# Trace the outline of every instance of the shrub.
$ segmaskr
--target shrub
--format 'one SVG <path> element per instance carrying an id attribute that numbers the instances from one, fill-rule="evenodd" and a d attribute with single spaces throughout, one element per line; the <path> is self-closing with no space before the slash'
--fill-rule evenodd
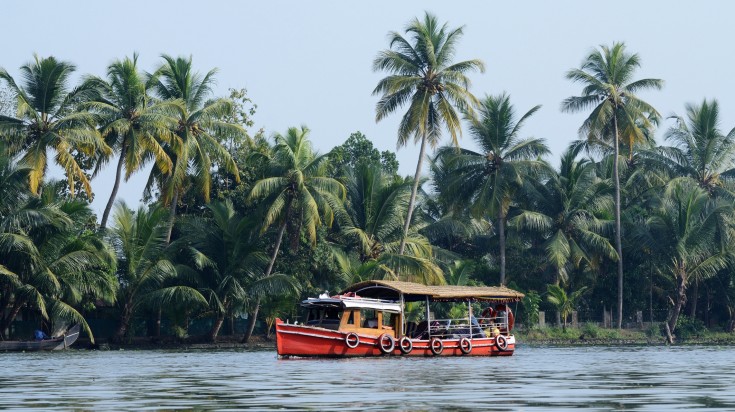
<path id="1" fill-rule="evenodd" d="M 677 324 L 676 328 L 675 333 L 679 338 L 684 340 L 700 336 L 706 332 L 706 327 L 703 322 L 697 319 L 692 319 L 682 314 L 677 320 Z"/>

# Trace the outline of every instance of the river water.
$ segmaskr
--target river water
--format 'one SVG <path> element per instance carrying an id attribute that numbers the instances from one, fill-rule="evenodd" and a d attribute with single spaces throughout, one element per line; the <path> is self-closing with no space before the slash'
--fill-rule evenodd
<path id="1" fill-rule="evenodd" d="M 91 351 L 77 350 L 37 353 L 0 353 L 0 409 L 73 410 L 165 410 L 184 409 L 207 410 L 268 409 L 293 410 L 510 410 L 531 411 L 577 409 L 598 410 L 735 410 L 735 347 L 537 347 L 520 345 L 514 356 L 499 358 L 460 358 L 280 359 L 271 351 L 220 350 L 216 351 Z"/>

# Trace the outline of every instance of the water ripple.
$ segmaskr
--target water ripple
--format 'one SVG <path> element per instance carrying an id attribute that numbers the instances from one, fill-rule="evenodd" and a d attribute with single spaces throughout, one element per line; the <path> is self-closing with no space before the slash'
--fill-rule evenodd
<path id="1" fill-rule="evenodd" d="M 159 410 L 165 409 L 236 410 L 245 408 L 291 410 L 465 410 L 532 411 L 574 409 L 600 410 L 735 410 L 735 375 L 731 370 L 733 349 L 718 347 L 595 347 L 583 348 L 521 346 L 512 358 L 455 358 L 297 359 L 279 360 L 273 352 L 219 351 L 118 351 L 102 352 L 72 351 L 49 353 L 0 354 L 0 409 L 49 410 Z"/>

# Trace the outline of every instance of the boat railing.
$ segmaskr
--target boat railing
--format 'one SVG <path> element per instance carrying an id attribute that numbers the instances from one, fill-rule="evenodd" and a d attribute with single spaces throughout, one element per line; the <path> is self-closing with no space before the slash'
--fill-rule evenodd
<path id="1" fill-rule="evenodd" d="M 435 319 L 429 322 L 428 334 L 429 338 L 436 337 L 443 339 L 455 339 L 464 337 L 479 338 L 494 336 L 498 333 L 508 335 L 507 318 L 503 316 L 496 316 L 498 317 L 480 318 Z"/>

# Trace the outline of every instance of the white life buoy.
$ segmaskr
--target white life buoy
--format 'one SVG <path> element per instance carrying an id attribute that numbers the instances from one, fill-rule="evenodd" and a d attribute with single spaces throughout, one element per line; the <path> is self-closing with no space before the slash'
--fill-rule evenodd
<path id="1" fill-rule="evenodd" d="M 411 339 L 407 336 L 403 336 L 399 341 L 399 347 L 400 351 L 404 354 L 408 354 L 412 351 L 413 347 L 413 343 Z"/>
<path id="2" fill-rule="evenodd" d="M 462 353 L 466 355 L 470 353 L 472 351 L 473 345 L 472 347 L 472 342 L 466 337 L 464 337 L 460 339 L 459 344 L 459 348 Z"/>
<path id="3" fill-rule="evenodd" d="M 435 337 L 431 339 L 430 344 L 430 348 L 431 352 L 435 355 L 440 355 L 444 349 L 444 345 L 441 339 Z"/>
<path id="4" fill-rule="evenodd" d="M 495 342 L 496 346 L 500 351 L 504 351 L 507 350 L 508 346 L 508 342 L 506 337 L 502 335 L 499 335 L 495 337 Z"/>
<path id="5" fill-rule="evenodd" d="M 348 348 L 355 348 L 359 345 L 360 341 L 360 339 L 358 335 L 354 332 L 349 332 L 345 337 L 345 343 Z"/>
<path id="6" fill-rule="evenodd" d="M 391 335 L 383 333 L 378 339 L 377 344 L 380 350 L 384 354 L 391 354 L 395 347 L 395 341 Z"/>

